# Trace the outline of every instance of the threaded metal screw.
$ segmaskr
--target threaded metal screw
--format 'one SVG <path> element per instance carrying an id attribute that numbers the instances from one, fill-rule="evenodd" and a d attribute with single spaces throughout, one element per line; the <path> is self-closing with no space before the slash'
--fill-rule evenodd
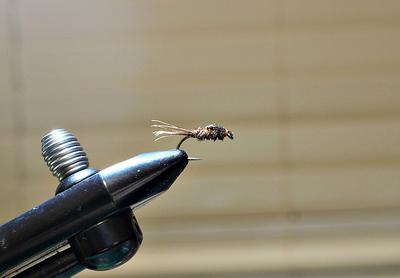
<path id="1" fill-rule="evenodd" d="M 57 177 L 61 181 L 65 178 L 77 172 L 88 168 L 89 164 L 87 156 L 77 139 L 73 134 L 63 129 L 55 129 L 44 136 L 41 141 L 42 145 L 42 155 L 49 168 L 53 175 Z"/>

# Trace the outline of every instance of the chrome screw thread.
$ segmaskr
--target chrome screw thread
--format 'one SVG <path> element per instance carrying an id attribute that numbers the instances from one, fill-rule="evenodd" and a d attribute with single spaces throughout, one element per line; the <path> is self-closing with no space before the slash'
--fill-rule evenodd
<path id="1" fill-rule="evenodd" d="M 42 147 L 42 155 L 49 168 L 53 175 L 57 177 L 61 181 L 67 177 L 77 172 L 88 168 L 89 164 L 87 156 L 77 139 L 73 134 L 63 129 L 55 129 L 44 136 L 41 141 Z"/>

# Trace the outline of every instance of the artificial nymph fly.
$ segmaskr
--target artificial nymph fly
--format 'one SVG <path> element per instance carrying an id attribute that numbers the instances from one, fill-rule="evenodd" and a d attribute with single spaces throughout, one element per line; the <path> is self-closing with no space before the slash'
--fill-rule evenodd
<path id="1" fill-rule="evenodd" d="M 177 149 L 179 149 L 181 145 L 186 139 L 191 138 L 195 138 L 201 141 L 206 140 L 212 140 L 214 141 L 218 140 L 222 140 L 226 137 L 233 139 L 234 137 L 233 133 L 224 127 L 215 124 L 211 124 L 204 127 L 199 127 L 195 129 L 189 129 L 183 128 L 164 122 L 157 120 L 152 120 L 152 122 L 157 123 L 152 125 L 152 127 L 161 129 L 153 132 L 156 137 L 155 141 L 164 138 L 177 135 L 185 137 L 178 143 Z"/>

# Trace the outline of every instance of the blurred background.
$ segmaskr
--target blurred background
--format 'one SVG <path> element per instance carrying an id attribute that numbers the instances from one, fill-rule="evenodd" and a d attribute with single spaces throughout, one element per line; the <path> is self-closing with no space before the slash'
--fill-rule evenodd
<path id="1" fill-rule="evenodd" d="M 236 140 L 212 143 L 188 140 L 183 147 L 190 155 L 204 159 L 190 164 L 168 192 L 136 212 L 144 234 L 144 241 L 137 255 L 122 267 L 103 273 L 85 271 L 77 277 L 365 277 L 400 277 L 400 2 L 396 0 L 269 0 L 261 1 L 211 0 L 195 1 L 173 0 L 110 0 L 56 1 L 0 0 L 0 175 L 1 181 L 0 222 L 4 222 L 53 196 L 58 181 L 51 175 L 41 157 L 40 138 L 51 129 L 61 127 L 69 130 L 77 136 L 88 154 L 92 166 L 100 169 L 143 152 L 175 148 L 178 138 L 153 141 L 150 119 L 158 119 L 185 127 L 196 127 L 216 122 L 235 132 Z"/>

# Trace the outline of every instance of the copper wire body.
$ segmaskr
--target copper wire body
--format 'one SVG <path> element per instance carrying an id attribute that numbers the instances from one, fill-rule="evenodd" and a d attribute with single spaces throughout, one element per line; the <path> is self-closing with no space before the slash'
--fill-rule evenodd
<path id="1" fill-rule="evenodd" d="M 222 140 L 226 137 L 233 139 L 234 137 L 233 133 L 224 127 L 215 124 L 211 124 L 204 127 L 199 127 L 196 129 L 188 129 L 180 127 L 164 122 L 157 120 L 152 120 L 152 122 L 157 123 L 152 125 L 152 127 L 161 129 L 153 132 L 156 137 L 155 141 L 164 138 L 172 136 L 184 136 L 177 146 L 178 150 L 184 141 L 190 138 L 195 138 L 200 141 L 209 140 L 217 141 L 215 140 Z"/>

